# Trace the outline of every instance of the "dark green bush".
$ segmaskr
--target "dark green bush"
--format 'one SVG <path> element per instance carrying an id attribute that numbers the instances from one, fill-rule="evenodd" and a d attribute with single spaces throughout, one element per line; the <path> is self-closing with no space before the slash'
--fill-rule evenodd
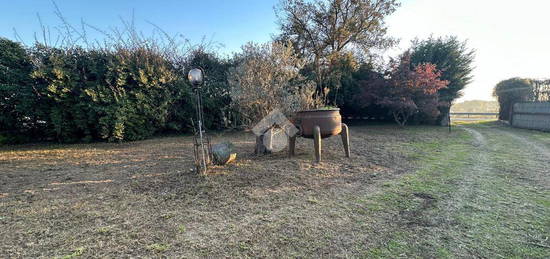
<path id="1" fill-rule="evenodd" d="M 504 80 L 500 82 L 495 86 L 493 94 L 497 99 L 499 103 L 499 119 L 504 120 L 511 120 L 513 105 L 518 102 L 534 101 L 533 86 L 528 79 L 516 78 L 509 78 L 511 79 Z"/>
<path id="2" fill-rule="evenodd" d="M 44 99 L 49 126 L 47 134 L 60 141 L 69 142 L 102 139 L 110 141 L 135 140 L 146 138 L 165 128 L 170 110 L 184 85 L 177 83 L 179 78 L 172 66 L 162 55 L 154 50 L 142 48 L 134 49 L 121 49 L 112 51 L 85 50 L 77 48 L 63 50 L 38 46 L 32 56 L 38 64 L 31 77 L 35 80 L 38 94 Z"/>
<path id="3" fill-rule="evenodd" d="M 33 135 L 32 129 L 36 127 L 37 115 L 35 112 L 37 97 L 33 92 L 31 74 L 32 70 L 32 66 L 30 58 L 25 48 L 19 44 L 0 37 L 0 135 L 3 135 L 1 142 L 8 143 L 15 143 L 24 141 L 24 135 Z"/>
<path id="4" fill-rule="evenodd" d="M 228 93 L 227 72 L 231 63 L 201 49 L 194 51 L 189 56 L 177 56 L 151 41 L 143 43 L 114 44 L 110 47 L 86 49 L 78 47 L 53 48 L 38 44 L 26 50 L 22 45 L 0 38 L 0 143 L 17 143 L 35 140 L 55 140 L 61 142 L 85 142 L 101 140 L 112 141 L 137 140 L 146 138 L 156 133 L 165 131 L 190 132 L 195 114 L 195 98 L 186 78 L 186 72 L 193 67 L 200 67 L 207 73 L 203 92 L 204 96 L 205 125 L 211 129 L 218 129 L 225 126 L 230 100 Z"/>
<path id="5" fill-rule="evenodd" d="M 469 48 L 466 41 L 461 41 L 455 36 L 441 37 L 437 38 L 431 37 L 424 40 L 414 40 L 411 50 L 411 57 L 412 65 L 417 65 L 427 63 L 435 64 L 438 70 L 442 71 L 441 79 L 449 81 L 449 85 L 443 88 L 438 91 L 439 99 L 440 103 L 439 108 L 440 114 L 437 120 L 438 124 L 447 125 L 447 118 L 453 101 L 462 96 L 462 90 L 471 82 L 473 77 L 472 72 L 474 68 L 473 64 L 475 56 L 475 50 Z M 418 118 L 420 123 L 430 123 L 422 118 Z"/>
<path id="6" fill-rule="evenodd" d="M 203 90 L 203 104 L 205 124 L 206 127 L 212 129 L 220 129 L 225 127 L 224 119 L 226 119 L 228 114 L 231 101 L 229 93 L 228 75 L 228 71 L 232 64 L 228 61 L 222 59 L 216 56 L 216 54 L 207 52 L 201 49 L 192 52 L 185 64 L 187 69 L 186 72 L 190 69 L 195 67 L 199 67 L 203 69 L 205 73 L 205 80 Z M 187 107 L 190 108 L 194 111 L 194 107 Z M 194 106 L 194 98 L 192 98 L 193 102 L 192 103 Z"/>

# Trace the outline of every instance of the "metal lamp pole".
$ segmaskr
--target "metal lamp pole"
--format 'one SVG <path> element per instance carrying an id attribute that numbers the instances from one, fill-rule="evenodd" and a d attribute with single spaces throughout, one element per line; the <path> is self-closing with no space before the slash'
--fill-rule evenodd
<path id="1" fill-rule="evenodd" d="M 204 81 L 203 76 L 203 70 L 196 68 L 190 70 L 188 74 L 188 81 L 192 84 L 196 97 L 196 112 L 198 128 L 195 129 L 194 150 L 195 160 L 195 164 L 197 171 L 202 173 L 206 173 L 207 167 L 211 160 L 210 157 L 211 153 L 210 146 L 210 142 L 203 127 L 203 121 L 202 100 L 201 87 Z"/>

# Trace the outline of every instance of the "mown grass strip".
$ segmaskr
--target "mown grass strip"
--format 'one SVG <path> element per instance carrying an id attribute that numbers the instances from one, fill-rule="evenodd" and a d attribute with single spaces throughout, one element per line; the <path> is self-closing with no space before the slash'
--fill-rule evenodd
<path id="1" fill-rule="evenodd" d="M 536 167 L 526 154 L 511 157 L 505 150 L 512 150 L 521 153 L 511 139 L 491 134 L 490 147 L 479 147 L 468 133 L 459 129 L 447 138 L 432 142 L 415 142 L 410 144 L 411 157 L 415 159 L 418 168 L 416 172 L 386 184 L 386 191 L 369 199 L 366 203 L 375 217 L 382 217 L 388 227 L 383 230 L 377 246 L 369 248 L 366 252 L 367 257 L 466 257 L 470 256 L 493 257 L 521 257 L 542 258 L 550 256 L 545 242 L 549 224 L 548 192 L 521 182 L 522 172 Z M 501 171 L 507 164 L 510 172 L 506 173 Z"/>

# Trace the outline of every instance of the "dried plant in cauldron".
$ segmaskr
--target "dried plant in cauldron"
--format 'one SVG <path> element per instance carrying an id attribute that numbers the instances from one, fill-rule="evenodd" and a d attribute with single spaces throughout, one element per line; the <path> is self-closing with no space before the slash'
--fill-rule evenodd
<path id="1" fill-rule="evenodd" d="M 277 110 L 288 116 L 299 110 L 315 108 L 321 105 L 322 101 L 314 97 L 315 89 L 314 82 L 306 79 L 299 72 L 306 63 L 296 55 L 291 45 L 272 42 L 260 45 L 250 43 L 244 46 L 242 52 L 234 57 L 239 64 L 229 72 L 229 82 L 231 87 L 230 94 L 233 105 L 242 117 L 242 124 L 250 129 L 272 111 Z M 257 147 L 263 147 L 263 136 L 257 136 L 256 153 L 269 153 L 270 149 L 262 150 Z M 272 133 L 268 127 L 262 134 L 267 132 Z"/>

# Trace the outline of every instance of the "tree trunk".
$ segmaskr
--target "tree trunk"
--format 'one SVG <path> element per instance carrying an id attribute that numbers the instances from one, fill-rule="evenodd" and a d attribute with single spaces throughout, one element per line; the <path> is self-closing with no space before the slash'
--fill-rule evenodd
<path id="1" fill-rule="evenodd" d="M 450 104 L 447 106 L 441 106 L 439 110 L 440 110 L 440 114 L 438 117 L 438 124 L 441 126 L 449 126 L 450 122 L 449 120 L 450 106 L 451 106 Z"/>
<path id="2" fill-rule="evenodd" d="M 314 62 L 315 70 L 316 90 L 315 95 L 323 100 L 323 104 L 326 104 L 326 94 L 323 87 L 323 83 L 324 79 L 322 73 L 321 63 L 319 56 L 321 56 L 317 53 L 316 52 Z"/>
<path id="3" fill-rule="evenodd" d="M 394 111 L 393 113 L 394 119 L 399 126 L 402 127 L 406 124 L 408 118 L 405 114 L 405 112 L 396 112 Z"/>
<path id="4" fill-rule="evenodd" d="M 450 122 L 449 113 L 445 114 L 447 115 L 441 117 L 440 122 L 440 126 L 449 126 Z"/>

